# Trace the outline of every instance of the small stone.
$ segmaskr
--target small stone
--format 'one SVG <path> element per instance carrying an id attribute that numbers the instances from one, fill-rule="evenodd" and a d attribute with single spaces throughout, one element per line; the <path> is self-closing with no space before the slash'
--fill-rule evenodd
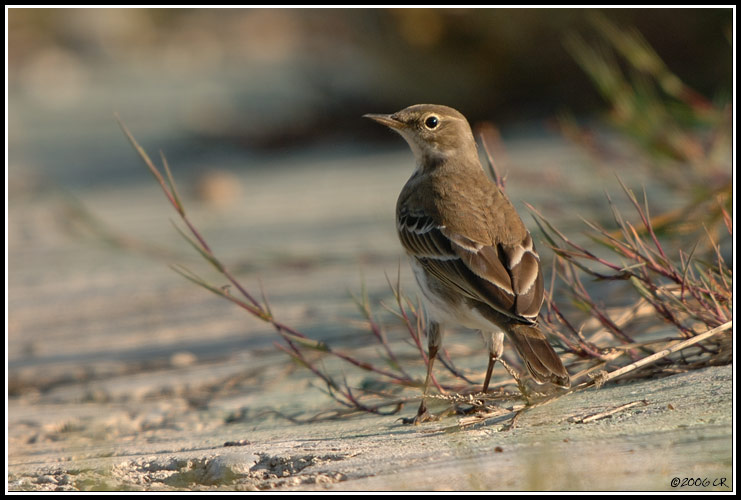
<path id="1" fill-rule="evenodd" d="M 243 453 L 230 453 L 218 456 L 208 461 L 203 482 L 205 484 L 213 484 L 230 483 L 242 476 L 249 474 L 250 469 L 259 461 L 259 457 L 255 454 Z"/>
<path id="2" fill-rule="evenodd" d="M 236 446 L 243 446 L 248 445 L 251 443 L 249 441 L 245 439 L 240 439 L 242 440 L 233 441 L 229 441 L 225 442 L 223 446 L 225 447 Z"/>
<path id="3" fill-rule="evenodd" d="M 62 474 L 56 481 L 58 484 L 62 485 L 66 485 L 71 483 L 71 476 L 68 474 Z"/>
<path id="4" fill-rule="evenodd" d="M 186 351 L 181 351 L 173 354 L 170 358 L 170 364 L 174 367 L 178 368 L 191 366 L 197 362 L 197 356 L 190 352 Z"/>
<path id="5" fill-rule="evenodd" d="M 233 204 L 241 197 L 242 191 L 239 178 L 234 174 L 226 170 L 218 169 L 211 169 L 204 173 L 196 182 L 194 188 L 194 195 L 201 201 L 216 207 L 227 207 Z"/>

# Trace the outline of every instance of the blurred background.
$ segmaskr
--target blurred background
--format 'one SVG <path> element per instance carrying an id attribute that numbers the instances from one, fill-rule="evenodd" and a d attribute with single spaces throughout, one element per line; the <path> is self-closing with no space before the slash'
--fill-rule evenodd
<path id="1" fill-rule="evenodd" d="M 605 44 L 591 19 L 600 12 L 588 9 L 10 9 L 8 19 L 8 123 L 10 177 L 36 171 L 66 185 L 131 180 L 128 147 L 111 118 L 117 111 L 135 133 L 165 151 L 180 170 L 227 159 L 238 169 L 260 164 L 266 157 L 322 148 L 324 154 L 376 148 L 380 142 L 402 147 L 393 135 L 360 119 L 366 112 L 392 112 L 414 103 L 443 103 L 459 109 L 473 122 L 490 119 L 505 133 L 542 131 L 547 122 L 566 110 L 582 119 L 596 118 L 608 109 L 598 90 L 576 62 L 567 40 L 577 34 L 588 44 Z M 728 9 L 608 9 L 601 13 L 618 26 L 638 30 L 674 73 L 689 87 L 710 99 L 729 99 L 732 86 L 732 11 Z"/>
<path id="2" fill-rule="evenodd" d="M 124 489 L 142 487 L 135 479 L 111 480 L 110 465 L 122 457 L 216 448 L 252 437 L 251 431 L 292 425 L 278 414 L 307 418 L 335 407 L 322 382 L 278 349 L 275 328 L 178 275 L 170 266 L 180 264 L 219 290 L 227 282 L 187 244 L 169 222 L 177 217 L 113 118 L 116 112 L 158 165 L 165 152 L 189 215 L 222 262 L 255 297 L 267 297 L 276 319 L 361 360 L 386 366 L 383 353 L 356 298 L 364 294 L 393 351 L 416 378 L 424 378 L 424 367 L 403 323 L 385 306 L 396 303 L 388 284 L 397 278 L 413 303 L 417 290 L 394 231 L 394 201 L 412 170 L 412 153 L 397 135 L 361 117 L 366 113 L 390 113 L 419 102 L 445 104 L 461 110 L 477 128 L 488 123 L 488 144 L 517 209 L 534 235 L 549 284 L 559 268 L 524 201 L 532 205 L 572 238 L 631 269 L 644 269 L 586 235 L 582 217 L 619 231 L 612 209 L 620 208 L 640 232 L 642 225 L 615 175 L 638 195 L 670 257 L 688 280 L 689 255 L 719 269 L 698 268 L 695 287 L 715 289 L 699 311 L 680 309 L 673 318 L 692 318 L 675 330 L 663 313 L 678 305 L 672 290 L 658 308 L 633 308 L 625 332 L 674 337 L 690 328 L 700 332 L 724 322 L 732 313 L 732 271 L 717 256 L 731 264 L 734 12 L 731 8 L 583 9 L 39 9 L 7 9 L 7 300 L 8 489 Z M 578 330 L 601 347 L 617 345 L 598 318 L 619 318 L 648 292 L 619 275 L 613 280 L 584 279 L 590 307 L 566 272 L 555 281 L 558 304 Z M 444 349 L 473 382 L 481 379 L 487 364 L 478 335 L 451 331 Z M 355 387 L 375 387 L 378 377 L 308 350 L 308 359 Z M 653 245 L 644 231 L 640 251 Z M 568 330 L 556 324 L 554 339 Z M 499 365 L 494 378 L 507 376 Z"/>
<path id="3" fill-rule="evenodd" d="M 581 216 L 616 229 L 606 190 L 640 230 L 636 212 L 615 178 L 616 173 L 640 198 L 645 187 L 654 223 L 672 258 L 692 253 L 711 262 L 721 253 L 731 263 L 732 181 L 733 10 L 727 9 L 8 9 L 7 13 L 7 342 L 10 481 L 19 488 L 28 463 L 56 470 L 80 456 L 139 455 L 171 438 L 180 447 L 219 446 L 269 422 L 274 409 L 302 416 L 334 405 L 311 374 L 275 348 L 276 330 L 173 272 L 169 265 L 181 264 L 219 288 L 226 282 L 185 243 L 169 221 L 177 217 L 115 121 L 116 112 L 157 164 L 165 152 L 190 216 L 221 260 L 257 298 L 266 293 L 276 317 L 311 337 L 366 359 L 378 359 L 380 350 L 351 295 L 366 291 L 378 321 L 387 327 L 393 347 L 422 379 L 425 370 L 404 326 L 379 303 L 394 304 L 387 277 L 397 277 L 413 301 L 416 289 L 393 226 L 395 200 L 414 165 L 408 146 L 394 133 L 360 117 L 366 113 L 390 113 L 416 103 L 440 103 L 460 109 L 474 125 L 490 123 L 490 145 L 509 194 L 535 238 L 550 281 L 554 261 L 524 202 L 529 202 L 574 239 L 589 242 Z M 451 335 L 445 349 L 477 381 L 487 366 L 478 335 Z M 619 310 L 637 296 L 618 283 L 585 280 L 600 304 Z M 657 335 L 668 335 L 665 318 L 648 311 Z M 365 372 L 347 372 L 350 383 L 361 385 Z M 600 324 L 579 318 L 574 323 L 599 332 Z M 33 489 L 50 485 L 29 479 Z M 645 322 L 630 326 L 643 333 Z"/>
<path id="4" fill-rule="evenodd" d="M 361 272 L 373 296 L 389 294 L 385 273 L 397 270 L 401 253 L 392 224 L 396 196 L 411 171 L 412 156 L 399 136 L 360 117 L 367 112 L 393 112 L 415 103 L 443 103 L 461 110 L 474 125 L 492 124 L 494 157 L 509 181 L 507 189 L 532 231 L 536 229 L 521 202 L 530 202 L 574 235 L 584 230 L 578 214 L 613 223 L 603 191 L 619 192 L 615 172 L 635 191 L 647 187 L 652 213 L 662 215 L 660 231 L 687 251 L 709 231 L 730 259 L 730 231 L 722 228 L 731 210 L 733 10 L 728 9 L 8 9 L 8 175 L 9 329 L 11 368 L 27 366 L 32 379 L 65 349 L 78 349 L 63 362 L 144 356 L 169 358 L 191 336 L 190 352 L 230 355 L 233 345 L 244 345 L 243 314 L 175 275 L 166 263 L 202 264 L 166 221 L 173 214 L 113 118 L 116 112 L 153 157 L 165 152 L 188 205 L 222 258 L 245 279 L 264 278 L 283 314 L 326 335 L 349 338 L 325 308 L 350 317 L 357 312 L 346 292 L 361 288 Z M 224 335 L 223 344 L 203 340 L 203 331 L 214 328 Z M 114 336 L 132 351 L 126 355 L 109 351 Z M 269 326 L 257 325 L 268 347 L 274 338 Z M 631 205 L 624 196 L 614 196 L 614 204 Z M 220 330 L 213 320 L 231 318 Z M 161 340 L 162 328 L 174 334 Z"/>

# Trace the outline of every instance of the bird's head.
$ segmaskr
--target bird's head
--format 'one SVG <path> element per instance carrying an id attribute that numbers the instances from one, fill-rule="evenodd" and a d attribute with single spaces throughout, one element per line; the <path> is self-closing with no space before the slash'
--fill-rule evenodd
<path id="1" fill-rule="evenodd" d="M 385 125 L 399 133 L 408 143 L 414 153 L 418 163 L 431 159 L 446 158 L 452 156 L 476 155 L 476 146 L 470 126 L 465 117 L 455 109 L 441 105 L 420 104 L 411 106 L 392 114 L 367 114 L 363 116 Z"/>

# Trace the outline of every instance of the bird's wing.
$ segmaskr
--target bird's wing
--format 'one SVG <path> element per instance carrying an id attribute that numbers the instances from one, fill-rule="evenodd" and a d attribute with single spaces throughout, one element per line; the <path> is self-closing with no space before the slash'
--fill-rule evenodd
<path id="1" fill-rule="evenodd" d="M 536 320 L 543 298 L 543 282 L 538 256 L 534 249 L 531 237 L 526 231 L 523 241 L 514 245 L 498 243 L 488 245 L 459 234 L 440 224 L 423 212 L 400 210 L 397 219 L 397 229 L 402 244 L 408 253 L 415 257 L 426 270 L 443 283 L 467 297 L 487 304 L 499 312 L 520 321 L 532 322 Z"/>

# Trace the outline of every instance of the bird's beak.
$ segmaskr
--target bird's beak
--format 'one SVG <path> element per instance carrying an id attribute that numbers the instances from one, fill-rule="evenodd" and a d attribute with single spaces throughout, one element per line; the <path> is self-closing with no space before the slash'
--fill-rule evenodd
<path id="1" fill-rule="evenodd" d="M 366 114 L 362 117 L 371 119 L 381 124 L 393 129 L 397 130 L 401 129 L 405 127 L 405 123 L 397 119 L 392 115 L 380 114 Z"/>

